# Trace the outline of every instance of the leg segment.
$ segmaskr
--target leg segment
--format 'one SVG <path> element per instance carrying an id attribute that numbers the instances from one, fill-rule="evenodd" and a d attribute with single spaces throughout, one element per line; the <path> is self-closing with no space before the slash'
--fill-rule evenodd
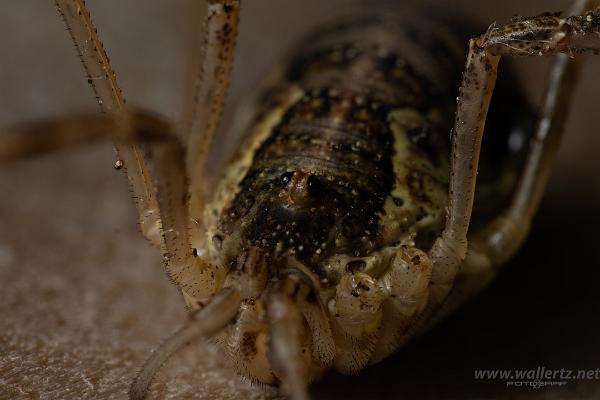
<path id="1" fill-rule="evenodd" d="M 557 152 L 572 95 L 578 76 L 581 65 L 581 59 L 570 60 L 568 54 L 558 54 L 553 61 L 537 127 L 529 145 L 529 150 L 522 174 L 518 183 L 511 203 L 507 209 L 481 230 L 469 236 L 469 251 L 460 275 L 440 314 L 446 314 L 457 308 L 461 304 L 472 294 L 480 290 L 489 283 L 498 271 L 498 267 L 505 263 L 519 248 L 527 236 L 533 216 L 539 205 L 550 173 L 552 162 Z M 593 4 L 597 7 L 598 1 L 577 0 L 567 14 L 576 15 L 582 13 Z M 596 14 L 584 13 L 586 23 L 598 20 Z M 574 16 L 573 20 L 582 19 Z"/>
<path id="2" fill-rule="evenodd" d="M 87 75 L 87 79 L 93 90 L 101 110 L 106 113 L 123 110 L 125 100 L 96 29 L 83 0 L 55 0 L 59 12 L 62 16 L 76 48 Z M 129 183 L 140 219 L 140 227 L 145 237 L 158 247 L 162 246 L 162 239 L 160 235 L 160 217 L 153 184 L 151 179 L 147 162 L 144 157 L 144 151 L 138 144 L 131 142 L 123 142 L 116 139 L 115 144 L 120 164 L 126 171 Z"/>
<path id="3" fill-rule="evenodd" d="M 42 123 L 23 128 L 10 130 L 0 134 L 0 161 L 7 161 L 57 149 L 64 146 L 88 142 L 106 136 L 125 142 L 140 141 L 149 143 L 156 166 L 158 203 L 161 208 L 164 247 L 164 258 L 165 266 L 171 278 L 186 293 L 196 298 L 207 298 L 213 294 L 219 282 L 210 276 L 220 276 L 223 269 L 209 264 L 200 257 L 193 257 L 189 239 L 188 192 L 187 175 L 185 169 L 184 152 L 172 126 L 160 119 L 148 114 L 138 113 L 104 114 L 93 114 L 71 117 L 58 121 Z"/>
<path id="4" fill-rule="evenodd" d="M 580 15 L 563 18 L 553 15 L 546 15 L 525 19 L 513 24 L 492 28 L 485 34 L 470 41 L 468 58 L 458 101 L 458 106 L 453 134 L 452 169 L 450 184 L 448 215 L 445 229 L 430 251 L 433 264 L 433 269 L 430 307 L 435 307 L 445 298 L 452 286 L 460 265 L 466 254 L 467 246 L 466 236 L 470 220 L 481 138 L 496 75 L 496 68 L 501 55 L 542 55 L 562 53 L 578 53 L 600 50 L 600 8 Z M 555 74 L 548 92 L 548 98 L 538 130 L 537 141 L 528 160 L 524 179 L 519 187 L 515 200 L 517 215 L 531 214 L 537 205 L 544 182 L 538 182 L 538 178 L 547 179 L 547 167 L 552 156 L 552 150 L 541 149 L 556 149 L 557 135 L 561 127 L 559 122 L 567 104 L 556 101 L 563 94 L 568 94 L 572 85 L 564 77 L 557 63 L 555 67 Z M 497 221 L 487 239 L 497 253 L 505 250 L 502 242 L 508 243 L 506 237 L 517 232 L 519 228 L 507 229 L 516 220 L 511 216 L 510 222 Z M 536 179 L 536 186 L 530 187 L 532 179 Z"/>
<path id="5" fill-rule="evenodd" d="M 453 286 L 454 279 L 467 252 L 467 234 L 471 216 L 479 157 L 484 125 L 495 83 L 499 57 L 480 47 L 473 38 L 469 44 L 469 52 L 458 100 L 458 104 L 452 136 L 451 172 L 446 224 L 441 236 L 437 239 L 429 253 L 433 265 L 431 287 L 430 305 L 435 306 L 440 304 Z"/>
<path id="6" fill-rule="evenodd" d="M 197 14 L 206 16 L 204 27 L 203 41 L 192 40 L 189 51 L 188 74 L 186 81 L 186 88 L 189 92 L 184 100 L 183 133 L 184 141 L 190 150 L 187 163 L 194 186 L 191 191 L 194 195 L 200 197 L 209 191 L 205 169 L 210 147 L 220 120 L 228 86 L 237 32 L 239 13 L 239 0 L 207 0 L 207 10 L 201 9 L 195 4 L 192 11 Z M 201 204 L 198 209 L 202 209 L 204 198 L 193 199 Z"/>
<path id="7" fill-rule="evenodd" d="M 494 266 L 502 265 L 515 254 L 528 234 L 531 221 L 539 205 L 551 171 L 551 167 L 559 146 L 574 89 L 576 85 L 581 67 L 581 58 L 570 59 L 568 54 L 558 54 L 552 64 L 539 119 L 531 141 L 525 165 L 510 206 L 481 231 L 476 233 L 471 239 L 472 247 L 470 252 L 474 254 L 484 254 L 490 264 Z M 569 12 L 569 15 L 579 14 L 585 11 L 587 0 L 577 1 Z"/>
<path id="8" fill-rule="evenodd" d="M 202 195 L 206 182 L 202 177 L 209 146 L 219 121 L 228 84 L 237 26 L 239 10 L 239 0 L 195 0 L 192 12 L 199 14 L 194 20 L 206 18 L 205 32 L 198 32 L 198 36 L 204 36 L 203 44 L 192 50 L 192 54 L 197 54 L 198 70 L 188 74 L 187 85 L 192 89 L 193 95 L 189 95 L 184 112 L 184 141 L 189 143 L 190 149 L 199 149 L 198 153 L 190 150 L 191 157 L 187 165 L 192 174 L 192 182 L 198 182 L 202 187 L 193 187 L 191 192 L 198 194 L 197 205 L 202 210 L 203 200 Z M 123 109 L 125 101 L 96 29 L 86 8 L 84 0 L 55 0 L 57 7 L 65 22 L 77 49 L 91 86 L 95 93 L 101 110 L 107 112 L 119 111 Z M 142 232 L 151 242 L 160 247 L 164 246 L 161 230 L 161 220 L 155 188 L 152 181 L 143 149 L 135 142 L 114 140 L 119 156 L 119 165 L 126 170 L 138 211 Z"/>

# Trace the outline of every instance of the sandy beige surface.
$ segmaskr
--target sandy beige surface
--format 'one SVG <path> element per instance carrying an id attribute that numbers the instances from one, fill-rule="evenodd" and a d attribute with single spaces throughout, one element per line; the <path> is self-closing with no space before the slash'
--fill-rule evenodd
<path id="1" fill-rule="evenodd" d="M 158 255 L 137 232 L 134 210 L 122 175 L 112 169 L 113 153 L 109 143 L 70 150 L 26 161 L 0 166 L 0 398 L 123 398 L 137 367 L 159 341 L 181 324 L 186 314 L 180 297 L 161 269 Z M 561 398 L 600 398 L 600 381 L 571 382 L 561 389 L 506 388 L 503 382 L 475 381 L 474 368 L 600 368 L 599 313 L 600 250 L 597 244 L 600 217 L 599 140 L 600 60 L 590 60 L 586 67 L 555 173 L 528 243 L 491 288 L 450 319 L 390 359 L 352 378 L 330 373 L 312 389 L 316 399 Z M 95 108 L 94 102 L 64 28 L 50 1 L 22 0 L 3 4 L 0 19 L 0 125 Z M 148 108 L 175 118 L 180 108 L 182 34 L 183 0 L 166 2 L 123 0 L 88 1 L 130 104 Z M 324 9 L 319 0 L 255 0 L 245 2 L 233 83 L 226 120 L 241 98 L 307 27 L 330 17 L 346 0 L 330 0 Z M 276 397 L 274 392 L 250 386 L 232 373 L 225 359 L 200 341 L 174 356 L 153 385 L 153 398 L 243 399 Z M 535 0 L 524 5 L 515 0 L 480 2 L 461 0 L 450 3 L 456 12 L 470 14 L 484 22 L 505 21 L 514 13 L 527 14 L 564 8 L 566 2 Z M 517 64 L 534 100 L 545 71 L 543 62 L 531 60 Z M 432 10 L 451 2 L 430 2 Z"/>

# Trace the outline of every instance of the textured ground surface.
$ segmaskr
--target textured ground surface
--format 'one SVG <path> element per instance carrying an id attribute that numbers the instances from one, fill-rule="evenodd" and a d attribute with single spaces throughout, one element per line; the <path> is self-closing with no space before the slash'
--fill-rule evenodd
<path id="1" fill-rule="evenodd" d="M 157 343 L 180 324 L 185 314 L 179 295 L 160 269 L 158 254 L 141 237 L 136 228 L 134 211 L 122 176 L 111 168 L 113 157 L 110 144 L 99 144 L 0 167 L 0 398 L 123 398 L 137 367 Z M 352 378 L 330 373 L 313 390 L 316 399 L 403 398 L 600 398 L 600 381 L 573 382 L 560 389 L 506 388 L 502 382 L 476 381 L 473 377 L 474 368 L 599 368 L 600 337 L 598 283 L 600 279 L 600 250 L 597 245 L 600 201 L 598 114 L 600 80 L 593 78 L 600 65 L 597 59 L 586 66 L 584 83 L 578 91 L 573 114 L 554 177 L 528 243 L 492 287 L 443 324 L 390 359 Z M 0 125 L 94 108 L 94 104 L 64 29 L 49 1 L 23 0 L 2 5 L 0 20 Z M 145 1 L 141 10 L 130 0 L 88 1 L 130 103 L 176 117 L 179 106 L 180 79 L 182 2 Z M 274 58 L 309 25 L 327 18 L 332 12 L 320 10 L 318 0 L 303 1 L 253 0 L 245 5 L 230 109 L 263 73 Z M 203 343 L 195 343 L 170 361 L 153 387 L 154 398 L 242 399 L 275 397 L 274 393 L 247 385 L 230 372 L 226 361 Z M 528 14 L 564 8 L 565 2 L 536 0 L 524 6 L 517 1 L 491 2 L 470 10 L 471 0 L 452 1 L 453 8 L 479 17 L 483 22 L 505 21 L 514 13 Z M 534 61 L 518 64 L 535 100 L 545 63 Z M 348 2 L 331 0 L 330 9 Z"/>

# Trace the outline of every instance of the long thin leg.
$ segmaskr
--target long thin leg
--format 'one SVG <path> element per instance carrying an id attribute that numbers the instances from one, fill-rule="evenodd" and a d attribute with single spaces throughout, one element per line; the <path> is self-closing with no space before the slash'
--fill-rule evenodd
<path id="1" fill-rule="evenodd" d="M 87 79 L 94 92 L 101 110 L 105 112 L 114 112 L 122 110 L 125 104 L 125 100 L 96 29 L 83 0 L 55 0 L 57 7 L 67 26 L 87 75 Z M 115 143 L 119 159 L 118 165 L 126 171 L 128 180 L 139 215 L 141 229 L 144 235 L 157 246 L 161 246 L 160 229 L 160 217 L 153 184 L 149 173 L 149 169 L 142 149 L 138 144 L 131 142 L 124 142 L 117 139 Z"/>
<path id="2" fill-rule="evenodd" d="M 8 161 L 58 149 L 65 146 L 78 144 L 108 136 L 124 142 L 140 141 L 150 144 L 157 178 L 157 198 L 161 211 L 164 244 L 164 261 L 167 272 L 174 282 L 188 294 L 197 298 L 206 298 L 214 293 L 216 282 L 211 276 L 217 276 L 219 267 L 211 265 L 201 258 L 193 256 L 189 237 L 188 196 L 188 188 L 183 149 L 173 127 L 161 119 L 142 112 L 112 114 L 92 114 L 75 116 L 9 130 L 0 134 L 0 162 Z"/>
<path id="3" fill-rule="evenodd" d="M 483 253 L 492 265 L 501 265 L 511 258 L 521 245 L 529 232 L 531 221 L 541 201 L 561 139 L 571 100 L 580 73 L 582 58 L 570 59 L 568 54 L 558 54 L 552 64 L 539 119 L 534 135 L 531 140 L 525 165 L 510 206 L 499 216 L 480 232 L 472 237 L 472 252 Z M 578 0 L 569 11 L 567 15 L 575 15 L 584 12 L 589 1 Z"/>
<path id="4" fill-rule="evenodd" d="M 581 65 L 581 58 L 572 59 L 566 54 L 558 54 L 553 61 L 537 126 L 529 146 L 529 150 L 523 171 L 513 196 L 512 202 L 506 210 L 478 232 L 469 234 L 469 248 L 458 279 L 454 283 L 450 294 L 434 318 L 438 320 L 457 308 L 471 296 L 487 285 L 494 277 L 498 271 L 498 267 L 506 262 L 518 249 L 526 237 L 534 214 L 540 202 L 560 140 L 569 105 Z M 590 7 L 590 1 L 577 0 L 566 15 L 575 15 L 581 13 Z"/>
<path id="5" fill-rule="evenodd" d="M 445 229 L 430 251 L 433 264 L 432 287 L 433 307 L 445 298 L 452 286 L 460 265 L 466 254 L 467 248 L 466 236 L 470 220 L 479 153 L 484 124 L 495 81 L 497 64 L 501 55 L 537 56 L 561 53 L 581 53 L 587 51 L 598 51 L 600 47 L 600 8 L 580 15 L 564 18 L 553 15 L 545 15 L 522 20 L 517 23 L 494 28 L 483 35 L 470 41 L 467 62 L 459 96 L 453 135 L 452 171 L 450 183 L 448 214 Z M 527 186 L 530 182 L 522 182 L 515 200 L 524 212 L 536 208 L 543 182 L 532 190 Z M 542 152 L 544 156 L 532 154 L 525 174 L 532 175 L 526 179 L 545 177 L 552 152 Z M 540 122 L 539 135 L 547 135 L 552 132 L 545 125 L 552 122 L 556 111 L 564 107 L 559 105 Z M 568 92 L 570 86 L 559 79 L 555 90 Z M 546 143 L 554 144 L 556 133 L 552 133 L 552 140 Z M 502 242 L 492 235 L 489 241 Z M 558 125 L 553 129 L 560 130 Z"/>
<path id="6" fill-rule="evenodd" d="M 206 14 L 204 34 L 200 35 L 204 40 L 199 43 L 197 37 L 192 39 L 188 65 L 188 75 L 186 81 L 187 97 L 184 102 L 183 127 L 184 131 L 183 136 L 189 149 L 187 162 L 193 185 L 192 192 L 198 205 L 194 205 L 194 209 L 202 209 L 204 193 L 208 192 L 208 178 L 205 173 L 205 169 L 210 147 L 220 120 L 228 87 L 237 33 L 239 14 L 239 0 L 207 0 L 207 10 L 201 9 L 196 1 L 191 11 L 199 16 L 193 19 L 199 20 Z"/>
<path id="7" fill-rule="evenodd" d="M 455 277 L 467 251 L 467 236 L 472 210 L 479 157 L 484 125 L 495 83 L 499 57 L 476 45 L 475 39 L 469 42 L 469 51 L 459 97 L 452 138 L 451 174 L 446 224 L 441 236 L 437 239 L 429 253 L 433 265 L 432 274 L 430 300 L 433 306 L 440 304 L 444 299 L 452 287 Z"/>

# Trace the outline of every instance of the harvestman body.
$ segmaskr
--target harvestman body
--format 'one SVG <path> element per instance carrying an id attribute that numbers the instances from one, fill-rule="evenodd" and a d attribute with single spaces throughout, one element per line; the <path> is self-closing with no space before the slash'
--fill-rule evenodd
<path id="1" fill-rule="evenodd" d="M 307 399 L 307 385 L 329 367 L 351 374 L 385 357 L 482 288 L 522 244 L 540 200 L 557 147 L 580 62 L 568 56 L 600 49 L 600 10 L 587 1 L 577 1 L 567 15 L 546 14 L 491 28 L 484 34 L 471 40 L 458 99 L 455 92 L 460 74 L 462 46 L 442 23 L 387 12 L 371 13 L 333 25 L 310 36 L 275 82 L 263 93 L 241 146 L 214 186 L 206 185 L 205 162 L 225 98 L 240 8 L 237 0 L 208 1 L 206 10 L 193 10 L 207 20 L 199 60 L 200 78 L 190 77 L 188 86 L 192 89 L 181 130 L 147 113 L 128 110 L 83 0 L 56 0 L 70 30 L 104 114 L 78 116 L 6 132 L 0 138 L 0 160 L 14 159 L 105 136 L 113 136 L 120 155 L 116 167 L 125 167 L 135 196 L 144 235 L 163 250 L 165 269 L 180 288 L 193 313 L 188 324 L 164 343 L 149 359 L 131 387 L 132 398 L 143 398 L 155 372 L 171 353 L 195 336 L 213 337 L 232 358 L 241 374 L 263 383 L 280 384 L 295 399 Z M 480 166 L 480 148 L 501 55 L 531 56 L 556 54 L 538 124 L 523 152 L 509 145 L 510 134 L 533 117 L 521 99 L 500 81 L 497 100 L 492 107 Z M 144 147 L 150 150 L 155 179 L 149 175 Z"/>

